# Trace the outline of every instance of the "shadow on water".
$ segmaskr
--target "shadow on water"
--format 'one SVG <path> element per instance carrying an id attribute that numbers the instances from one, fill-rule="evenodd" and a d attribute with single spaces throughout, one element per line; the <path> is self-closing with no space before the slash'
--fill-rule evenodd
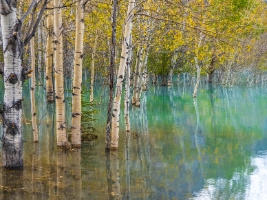
<path id="1" fill-rule="evenodd" d="M 153 86 L 143 94 L 140 108 L 130 107 L 131 132 L 125 133 L 123 111 L 121 115 L 122 127 L 120 131 L 120 142 L 119 151 L 106 154 L 104 147 L 107 96 L 105 88 L 95 90 L 96 108 L 98 112 L 93 117 L 97 120 L 92 124 L 97 130 L 98 139 L 90 142 L 84 142 L 81 150 L 73 150 L 66 152 L 57 150 L 55 140 L 55 112 L 54 104 L 46 104 L 44 89 L 39 88 L 36 95 L 39 110 L 37 114 L 39 127 L 40 143 L 32 143 L 30 103 L 28 85 L 24 87 L 23 118 L 24 144 L 24 169 L 20 171 L 12 171 L 0 170 L 0 199 L 79 199 L 149 199 L 153 200 L 162 199 L 264 199 L 267 193 L 264 189 L 267 183 L 266 179 L 267 139 L 267 103 L 266 99 L 267 89 L 261 87 L 247 88 L 238 87 L 228 88 L 217 86 L 201 85 L 197 99 L 193 100 L 192 95 L 193 88 L 186 86 L 183 81 L 172 87 Z M 99 106 L 100 96 L 104 96 Z"/>

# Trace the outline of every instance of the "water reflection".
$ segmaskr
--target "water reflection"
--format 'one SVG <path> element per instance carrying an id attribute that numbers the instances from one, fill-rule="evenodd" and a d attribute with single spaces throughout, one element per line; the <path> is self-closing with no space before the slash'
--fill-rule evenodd
<path id="1" fill-rule="evenodd" d="M 106 119 L 106 89 L 95 90 L 96 103 L 100 101 L 100 95 L 104 96 L 101 105 L 96 105 L 100 111 L 93 117 L 98 120 L 93 123 L 97 130 L 98 140 L 84 143 L 81 150 L 64 152 L 58 151 L 55 145 L 55 130 L 54 105 L 44 103 L 44 91 L 39 87 L 37 98 L 40 109 L 38 113 L 40 141 L 37 145 L 32 142 L 32 137 L 30 119 L 30 104 L 28 90 L 24 89 L 25 102 L 23 102 L 24 158 L 25 167 L 22 172 L 0 170 L 0 199 L 144 199 L 258 199 L 267 199 L 264 187 L 267 183 L 266 163 L 267 141 L 267 103 L 266 99 L 267 89 L 258 87 L 248 89 L 240 87 L 227 88 L 202 84 L 197 99 L 193 100 L 192 96 L 193 88 L 183 81 L 172 87 L 161 87 L 157 85 L 142 95 L 140 108 L 130 107 L 131 132 L 125 132 L 124 118 L 121 114 L 122 126 L 120 133 L 120 150 L 115 153 L 106 154 L 104 148 L 104 130 Z"/>

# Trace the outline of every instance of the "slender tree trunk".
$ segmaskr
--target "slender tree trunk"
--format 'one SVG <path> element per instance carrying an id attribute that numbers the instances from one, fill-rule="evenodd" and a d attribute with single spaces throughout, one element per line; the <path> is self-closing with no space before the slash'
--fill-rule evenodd
<path id="1" fill-rule="evenodd" d="M 31 88 L 30 92 L 31 98 L 31 106 L 32 122 L 33 138 L 34 142 L 38 142 L 38 135 L 37 118 L 36 108 L 35 99 L 35 88 L 36 84 L 35 71 L 35 43 L 34 38 L 33 36 L 30 43 L 31 55 L 31 63 L 32 69 L 31 84 Z"/>
<path id="2" fill-rule="evenodd" d="M 96 49 L 98 37 L 97 32 L 96 35 L 95 41 L 92 52 L 92 56 L 91 71 L 91 78 L 90 93 L 90 102 L 93 102 L 94 96 L 94 90 L 95 74 L 95 59 Z"/>
<path id="3" fill-rule="evenodd" d="M 106 151 L 110 151 L 111 145 L 111 140 L 112 122 L 112 112 L 113 98 L 114 80 L 114 74 L 115 60 L 116 42 L 116 23 L 117 5 L 117 0 L 113 0 L 113 4 L 112 25 L 112 30 L 111 49 L 110 65 L 109 78 L 109 101 L 108 105 L 107 124 L 106 128 L 105 147 Z"/>
<path id="4" fill-rule="evenodd" d="M 53 13 L 49 13 L 47 17 L 47 26 L 48 32 L 47 37 L 46 56 L 46 94 L 47 100 L 48 102 L 52 102 L 54 101 L 54 97 L 53 80 L 53 45 L 52 41 L 53 33 Z M 51 5 L 51 4 L 52 3 L 48 4 Z"/>
<path id="5" fill-rule="evenodd" d="M 145 56 L 143 57 L 145 57 L 143 61 L 143 65 L 142 76 L 142 91 L 146 91 L 147 89 L 147 63 L 150 47 L 151 46 L 148 46 L 145 52 Z"/>
<path id="6" fill-rule="evenodd" d="M 62 33 L 63 29 L 62 18 L 62 9 L 60 8 L 62 4 L 61 0 L 54 0 L 54 8 L 55 6 L 54 13 L 54 56 L 55 78 L 55 87 L 56 109 L 56 119 L 57 145 L 60 147 L 65 147 L 69 146 L 67 139 L 66 126 L 65 106 L 64 89 L 63 68 L 63 40 Z"/>
<path id="7" fill-rule="evenodd" d="M 177 52 L 176 51 L 178 50 L 176 50 L 173 56 L 171 62 L 171 66 L 172 64 L 170 71 L 168 75 L 168 86 L 172 86 L 173 82 L 172 84 L 173 81 L 172 79 L 173 77 L 173 71 L 175 67 L 177 56 Z"/>
<path id="8" fill-rule="evenodd" d="M 197 79 L 196 84 L 194 90 L 193 97 L 196 98 L 197 94 L 197 90 L 199 85 L 200 79 L 200 72 L 201 70 L 198 64 L 198 60 L 195 56 L 195 62 L 197 70 Z"/>
<path id="9" fill-rule="evenodd" d="M 132 100 L 132 104 L 138 107 L 140 106 L 140 101 L 139 90 L 141 90 L 140 79 L 141 74 L 140 72 L 141 68 L 140 70 L 142 64 L 143 52 L 143 48 L 141 47 L 138 52 L 137 56 L 135 69 L 133 91 Z"/>
<path id="10" fill-rule="evenodd" d="M 122 90 L 125 72 L 125 70 L 127 63 L 130 63 L 129 53 L 130 45 L 130 39 L 132 28 L 133 11 L 135 4 L 135 0 L 129 0 L 127 15 L 125 22 L 125 26 L 124 37 L 122 44 L 122 49 L 119 68 L 118 71 L 116 87 L 115 96 L 113 103 L 112 125 L 111 142 L 111 150 L 115 150 L 118 149 L 119 130 L 120 124 L 119 125 L 120 110 L 121 100 Z"/>
<path id="11" fill-rule="evenodd" d="M 76 34 L 75 45 L 74 66 L 74 70 L 73 87 L 72 108 L 72 145 L 76 147 L 80 147 L 81 145 L 81 100 L 82 78 L 82 67 L 83 49 L 84 27 L 84 9 L 83 0 L 79 0 L 81 1 L 76 2 Z"/>
<path id="12" fill-rule="evenodd" d="M 37 37 L 38 39 L 38 57 L 37 70 L 38 74 L 37 72 L 38 76 L 37 77 L 38 79 L 38 84 L 41 85 L 42 85 L 42 70 L 41 72 L 42 64 L 42 50 L 41 52 L 42 48 L 42 30 L 41 23 L 38 27 L 37 31 L 38 33 Z"/>
<path id="13" fill-rule="evenodd" d="M 140 103 L 141 87 L 141 83 L 142 79 L 141 74 L 144 56 L 143 58 L 144 49 L 143 46 L 140 51 L 139 57 L 138 70 L 137 75 L 137 79 L 136 81 L 137 83 L 135 87 L 136 88 L 135 93 L 135 104 L 133 104 L 137 107 L 140 107 Z"/>
<path id="14" fill-rule="evenodd" d="M 156 73 L 153 73 L 152 84 L 156 85 L 157 83 L 157 77 Z"/>
<path id="15" fill-rule="evenodd" d="M 136 95 L 135 95 L 137 91 L 137 81 L 138 73 L 139 61 L 140 53 L 141 49 L 139 48 L 138 47 L 136 60 L 135 67 L 133 75 L 133 89 L 132 100 L 132 104 L 135 105 L 136 101 Z"/>
<path id="16" fill-rule="evenodd" d="M 130 119 L 129 115 L 130 97 L 130 79 L 131 73 L 130 75 L 131 70 L 132 58 L 132 37 L 130 37 L 129 42 L 129 46 L 128 59 L 127 57 L 128 62 L 126 62 L 126 68 L 125 72 L 126 76 L 125 90 L 124 105 L 125 109 L 124 114 L 126 126 L 126 131 L 129 132 L 130 132 Z"/>
<path id="17" fill-rule="evenodd" d="M 22 125 L 21 121 L 22 113 L 22 84 L 24 80 L 22 69 L 22 53 L 23 47 L 22 43 L 19 38 L 20 34 L 19 32 L 21 23 L 16 17 L 16 11 L 17 13 L 16 5 L 14 5 L 14 1 L 9 1 L 1 0 L 0 3 L 1 23 L 2 27 L 2 33 L 4 56 L 4 85 L 5 89 L 4 96 L 4 102 L 2 114 L 3 116 L 3 126 L 2 143 L 3 141 L 2 150 L 2 163 L 5 168 L 23 168 L 22 152 L 23 148 L 22 131 Z"/>
<path id="18" fill-rule="evenodd" d="M 214 48 L 212 56 L 211 63 L 210 62 L 208 73 L 209 71 L 208 76 L 208 82 L 211 83 L 212 83 L 213 75 L 215 68 L 214 70 L 215 60 L 216 62 L 215 48 Z"/>

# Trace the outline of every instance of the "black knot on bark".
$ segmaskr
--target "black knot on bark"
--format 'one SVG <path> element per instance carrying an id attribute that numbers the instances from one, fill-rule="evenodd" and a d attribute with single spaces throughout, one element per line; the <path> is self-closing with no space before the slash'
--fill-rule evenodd
<path id="1" fill-rule="evenodd" d="M 20 99 L 14 102 L 11 108 L 15 108 L 17 110 L 22 109 L 22 101 L 25 99 L 21 98 L 23 99 Z"/>
<path id="2" fill-rule="evenodd" d="M 61 99 L 61 97 L 57 96 L 54 97 L 57 99 Z"/>
<path id="3" fill-rule="evenodd" d="M 81 114 L 79 113 L 72 113 L 72 117 L 75 118 Z"/>
<path id="4" fill-rule="evenodd" d="M 65 129 L 64 125 L 62 124 L 61 123 L 58 129 L 58 130 L 62 130 Z"/>
<path id="5" fill-rule="evenodd" d="M 21 80 L 23 84 L 25 80 L 31 77 L 31 72 L 32 74 L 33 70 L 29 68 L 31 67 L 23 64 L 22 65 Z"/>
<path id="6" fill-rule="evenodd" d="M 8 83 L 15 84 L 18 82 L 18 78 L 16 74 L 15 73 L 11 73 L 8 78 L 7 80 L 10 82 Z"/>
<path id="7" fill-rule="evenodd" d="M 15 123 L 10 123 L 7 125 L 6 134 L 8 134 L 14 136 L 18 133 L 18 129 Z"/>

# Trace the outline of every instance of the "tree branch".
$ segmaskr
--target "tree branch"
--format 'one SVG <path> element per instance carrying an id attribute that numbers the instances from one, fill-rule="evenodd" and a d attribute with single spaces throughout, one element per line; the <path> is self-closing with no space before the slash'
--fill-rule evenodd
<path id="1" fill-rule="evenodd" d="M 36 23 L 34 25 L 32 30 L 30 34 L 27 35 L 24 41 L 24 45 L 27 45 L 28 43 L 34 35 L 39 24 L 41 20 L 42 16 L 49 1 L 50 0 L 44 0 L 44 2 L 38 16 Z"/>

